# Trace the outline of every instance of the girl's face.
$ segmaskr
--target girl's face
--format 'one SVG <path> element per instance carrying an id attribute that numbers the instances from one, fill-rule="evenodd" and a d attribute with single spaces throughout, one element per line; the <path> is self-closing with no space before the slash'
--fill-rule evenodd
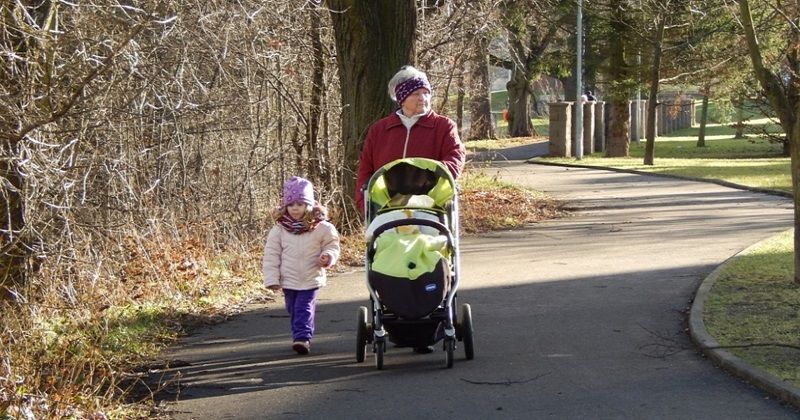
<path id="1" fill-rule="evenodd" d="M 425 88 L 419 88 L 406 97 L 401 106 L 403 114 L 409 117 L 425 113 L 430 109 L 431 97 L 431 93 Z"/>
<path id="2" fill-rule="evenodd" d="M 302 202 L 297 202 L 287 205 L 287 211 L 290 217 L 296 220 L 301 220 L 304 216 L 307 210 L 307 204 Z"/>

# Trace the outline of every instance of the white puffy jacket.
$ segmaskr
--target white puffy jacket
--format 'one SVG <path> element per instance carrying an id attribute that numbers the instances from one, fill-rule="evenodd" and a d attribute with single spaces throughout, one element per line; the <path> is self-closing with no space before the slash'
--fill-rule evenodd
<path id="1" fill-rule="evenodd" d="M 327 254 L 331 257 L 329 266 L 334 265 L 338 259 L 340 254 L 339 237 L 336 229 L 329 221 L 321 221 L 314 230 L 300 234 L 293 234 L 277 224 L 269 231 L 264 250 L 262 265 L 263 281 L 265 286 L 279 285 L 283 288 L 297 290 L 307 290 L 322 287 L 326 284 L 326 272 L 318 263 L 320 255 Z"/>

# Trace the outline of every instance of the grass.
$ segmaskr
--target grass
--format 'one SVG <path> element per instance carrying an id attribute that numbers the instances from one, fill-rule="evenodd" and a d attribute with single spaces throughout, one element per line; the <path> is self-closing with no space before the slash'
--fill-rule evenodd
<path id="1" fill-rule="evenodd" d="M 697 128 L 689 128 L 676 132 L 669 136 L 660 137 L 655 141 L 654 165 L 643 165 L 645 142 L 631 143 L 628 158 L 607 158 L 601 153 L 586 155 L 579 161 L 574 158 L 537 158 L 536 160 L 555 163 L 610 167 L 631 170 L 696 178 L 721 180 L 749 187 L 791 192 L 790 158 L 782 156 L 782 146 L 759 135 L 750 135 L 745 139 L 733 139 L 733 129 L 726 126 L 712 125 L 714 136 L 707 136 L 705 147 L 696 147 Z"/>
<path id="2" fill-rule="evenodd" d="M 755 245 L 726 263 L 707 300 L 704 314 L 707 330 L 723 346 L 747 362 L 800 387 L 800 307 L 800 285 L 794 282 L 793 231 L 788 231 Z M 545 158 L 540 160 L 547 162 L 618 168 L 658 174 L 665 174 L 724 181 L 749 187 L 791 192 L 790 158 L 783 157 L 781 145 L 770 142 L 762 135 L 753 133 L 776 132 L 780 129 L 773 123 L 763 120 L 749 120 L 750 132 L 746 139 L 733 139 L 734 130 L 727 125 L 714 124 L 709 127 L 706 147 L 696 148 L 697 128 L 688 128 L 657 139 L 655 145 L 655 166 L 643 166 L 644 143 L 631 145 L 629 158 L 606 158 L 599 154 L 587 155 L 579 162 L 572 158 Z"/>
<path id="3" fill-rule="evenodd" d="M 527 224 L 562 216 L 563 212 L 559 202 L 540 192 L 524 188 L 502 181 L 496 176 L 489 176 L 480 169 L 473 168 L 465 172 L 460 181 L 461 191 L 459 197 L 461 224 L 464 233 L 472 234 L 490 231 L 517 228 Z"/>
<path id="4" fill-rule="evenodd" d="M 249 301 L 267 296 L 257 271 L 241 253 L 209 250 L 205 259 L 198 241 L 187 240 L 172 242 L 165 237 L 128 248 L 130 257 L 123 266 L 121 277 L 95 278 L 71 290 L 72 302 L 66 305 L 58 290 L 21 305 L 3 301 L 0 307 L 0 400 L 0 418 L 150 418 L 158 414 L 151 398 L 161 384 L 148 383 L 146 371 L 161 350 L 193 325 L 223 320 Z M 57 285 L 58 279 L 50 279 L 51 284 Z"/>
<path id="5" fill-rule="evenodd" d="M 742 359 L 800 387 L 800 366 L 797 362 L 800 351 L 800 285 L 793 282 L 793 272 L 792 231 L 788 231 L 760 243 L 740 254 L 724 267 L 705 304 L 704 320 L 708 331 L 721 345 Z"/>

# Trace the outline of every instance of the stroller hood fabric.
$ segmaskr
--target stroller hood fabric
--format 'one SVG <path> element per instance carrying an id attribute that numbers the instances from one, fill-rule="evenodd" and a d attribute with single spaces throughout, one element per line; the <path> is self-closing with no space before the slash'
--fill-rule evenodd
<path id="1" fill-rule="evenodd" d="M 409 167 L 417 170 L 416 174 L 423 173 L 430 173 L 433 177 L 431 185 L 423 184 L 424 191 L 418 191 L 413 194 L 425 194 L 433 200 L 433 205 L 440 208 L 453 199 L 455 193 L 454 186 L 455 182 L 446 167 L 438 161 L 424 158 L 407 158 L 394 161 L 384 166 L 373 175 L 368 191 L 369 200 L 380 208 L 388 207 L 392 198 L 390 191 L 391 187 L 391 171 L 405 167 Z"/>

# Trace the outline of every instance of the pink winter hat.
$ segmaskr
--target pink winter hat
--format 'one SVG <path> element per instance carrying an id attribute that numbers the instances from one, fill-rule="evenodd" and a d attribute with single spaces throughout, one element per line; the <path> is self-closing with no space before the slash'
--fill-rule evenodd
<path id="1" fill-rule="evenodd" d="M 293 203 L 300 202 L 313 206 L 314 204 L 314 199 L 313 186 L 311 182 L 303 178 L 295 176 L 285 182 L 283 188 L 283 204 L 287 206 Z"/>

